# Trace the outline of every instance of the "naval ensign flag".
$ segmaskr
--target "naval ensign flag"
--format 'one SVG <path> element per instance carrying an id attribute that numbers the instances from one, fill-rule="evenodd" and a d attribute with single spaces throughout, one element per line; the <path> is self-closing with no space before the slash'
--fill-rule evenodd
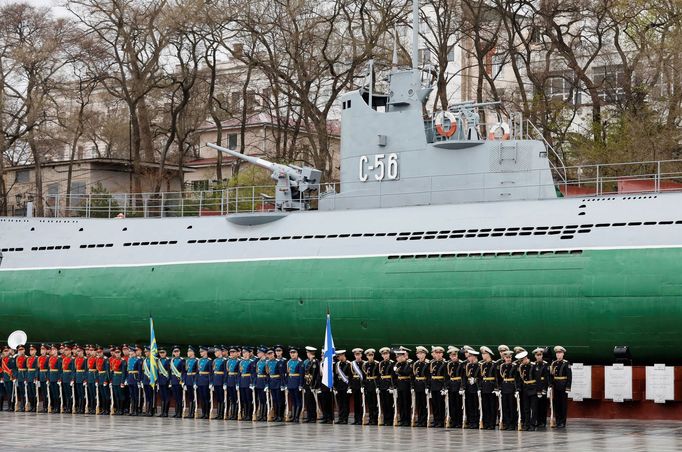
<path id="1" fill-rule="evenodd" d="M 327 312 L 326 329 L 323 352 L 322 353 L 322 361 L 321 365 L 322 377 L 322 383 L 330 389 L 333 389 L 333 360 L 335 353 L 334 344 L 331 329 L 330 316 Z"/>

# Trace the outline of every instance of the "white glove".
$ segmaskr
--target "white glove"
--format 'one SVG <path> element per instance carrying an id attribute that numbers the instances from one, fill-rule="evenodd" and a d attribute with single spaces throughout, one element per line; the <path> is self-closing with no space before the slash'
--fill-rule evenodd
<path id="1" fill-rule="evenodd" d="M 265 392 L 269 392 L 270 391 L 269 387 L 265 386 L 267 387 L 264 388 Z"/>
<path id="2" fill-rule="evenodd" d="M 254 385 L 250 385 L 249 388 L 250 389 L 252 390 L 256 388 L 255 387 Z"/>
<path id="3" fill-rule="evenodd" d="M 447 395 L 447 391 L 448 390 L 444 389 L 440 391 L 441 395 L 445 396 Z"/>
<path id="4" fill-rule="evenodd" d="M 459 395 L 462 396 L 464 395 L 465 391 L 461 389 L 459 391 Z"/>
<path id="5" fill-rule="evenodd" d="M 360 390 L 361 394 L 364 394 L 364 388 L 363 386 Z"/>
<path id="6" fill-rule="evenodd" d="M 542 398 L 542 393 L 538 393 L 537 396 L 538 398 Z"/>
<path id="7" fill-rule="evenodd" d="M 124 385 L 127 386 L 128 384 L 127 379 L 125 382 L 124 380 Z"/>
<path id="8" fill-rule="evenodd" d="M 397 374 L 398 369 L 396 365 L 393 369 L 395 373 L 396 372 Z"/>
<path id="9" fill-rule="evenodd" d="M 193 386 L 193 389 L 197 389 L 198 387 L 197 383 L 196 385 L 195 383 Z"/>
<path id="10" fill-rule="evenodd" d="M 84 387 L 87 387 L 87 381 L 84 381 L 83 384 Z"/>
<path id="11" fill-rule="evenodd" d="M 210 384 L 209 387 L 210 390 L 214 389 L 214 385 L 212 384 Z"/>
<path id="12" fill-rule="evenodd" d="M 501 395 L 501 391 L 499 390 L 495 390 L 493 391 L 495 395 L 495 396 L 499 397 Z"/>
<path id="13" fill-rule="evenodd" d="M 99 385 L 98 382 L 95 382 L 95 386 L 98 386 Z"/>
<path id="14" fill-rule="evenodd" d="M 223 385 L 223 390 L 227 390 L 227 385 Z"/>
<path id="15" fill-rule="evenodd" d="M 74 386 L 74 381 L 71 381 L 70 384 L 70 386 Z"/>
<path id="16" fill-rule="evenodd" d="M 139 382 L 138 385 L 139 388 L 143 388 L 143 383 L 141 382 Z"/>
<path id="17" fill-rule="evenodd" d="M 410 390 L 411 394 L 414 394 L 414 390 L 412 387 Z"/>
<path id="18" fill-rule="evenodd" d="M 334 388 L 333 392 L 335 395 L 339 392 L 335 389 Z"/>
<path id="19" fill-rule="evenodd" d="M 285 391 L 286 388 L 284 387 L 280 387 L 280 391 L 283 391 L 281 392 Z"/>
<path id="20" fill-rule="evenodd" d="M 430 389 L 427 388 L 425 391 L 427 396 L 431 395 L 430 394 Z"/>
<path id="21" fill-rule="evenodd" d="M 352 391 L 349 387 L 347 390 L 348 395 L 349 394 L 353 393 L 352 392 Z"/>
<path id="22" fill-rule="evenodd" d="M 515 397 L 518 398 L 519 398 L 519 391 L 515 391 Z"/>
<path id="23" fill-rule="evenodd" d="M 172 388 L 172 384 L 169 383 L 168 386 L 168 388 Z"/>
<path id="24" fill-rule="evenodd" d="M 478 390 L 477 393 L 480 397 L 481 394 L 481 390 Z"/>

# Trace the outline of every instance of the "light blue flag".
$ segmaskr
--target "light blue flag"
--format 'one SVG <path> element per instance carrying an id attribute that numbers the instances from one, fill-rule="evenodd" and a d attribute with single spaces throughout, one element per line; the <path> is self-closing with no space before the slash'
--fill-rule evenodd
<path id="1" fill-rule="evenodd" d="M 322 361 L 321 365 L 322 375 L 322 383 L 330 389 L 333 389 L 333 360 L 335 353 L 335 349 L 332 335 L 330 318 L 330 314 L 327 312 L 326 328 L 324 344 L 324 347 L 322 351 Z"/>
<path id="2" fill-rule="evenodd" d="M 153 321 L 152 317 L 150 315 L 150 346 L 149 369 L 149 375 L 150 385 L 154 388 L 158 379 L 158 358 L 157 360 L 158 352 L 157 343 L 155 337 Z"/>

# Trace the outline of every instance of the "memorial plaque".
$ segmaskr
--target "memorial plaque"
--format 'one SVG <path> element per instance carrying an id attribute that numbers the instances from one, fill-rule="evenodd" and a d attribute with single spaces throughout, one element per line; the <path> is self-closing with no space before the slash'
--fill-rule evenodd
<path id="1" fill-rule="evenodd" d="M 615 364 L 612 366 L 605 366 L 605 399 L 610 399 L 614 402 L 621 402 L 632 399 L 632 368 L 629 366 L 625 366 L 622 364 Z"/>
<path id="2" fill-rule="evenodd" d="M 646 366 L 646 400 L 652 400 L 656 403 L 665 403 L 666 400 L 674 400 L 674 367 L 668 367 L 663 364 L 656 364 L 653 366 Z"/>
<path id="3" fill-rule="evenodd" d="M 567 395 L 574 401 L 581 401 L 585 399 L 590 399 L 592 396 L 592 366 L 586 366 L 581 363 L 575 363 L 571 365 L 572 377 L 571 391 Z"/>

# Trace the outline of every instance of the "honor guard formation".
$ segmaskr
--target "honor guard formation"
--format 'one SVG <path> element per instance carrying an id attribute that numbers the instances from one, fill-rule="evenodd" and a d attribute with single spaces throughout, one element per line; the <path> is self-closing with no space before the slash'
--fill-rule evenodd
<path id="1" fill-rule="evenodd" d="M 354 348 L 350 360 L 345 350 L 337 350 L 333 366 L 333 390 L 322 384 L 322 365 L 314 347 L 305 347 L 305 358 L 300 357 L 298 348 L 290 347 L 286 359 L 284 347 L 213 346 L 188 347 L 184 358 L 180 347 L 173 347 L 169 357 L 164 347 L 159 349 L 157 358 L 151 358 L 149 348 L 135 345 L 116 347 L 42 344 L 17 347 L 16 351 L 5 346 L 2 352 L 0 380 L 0 410 L 52 413 L 147 416 L 169 417 L 171 405 L 175 408 L 171 417 L 265 422 L 348 423 L 352 400 L 353 424 L 412 426 L 416 427 L 520 430 L 531 431 L 547 426 L 548 410 L 551 427 L 565 428 L 567 412 L 567 395 L 571 387 L 571 366 L 564 358 L 566 350 L 559 345 L 553 348 L 556 359 L 549 364 L 545 359 L 551 350 L 537 347 L 530 354 L 522 348 L 499 345 L 496 354 L 485 345 L 478 350 L 468 346 L 447 348 L 431 346 L 431 360 L 427 359 L 428 349 L 416 346 L 416 360 L 410 359 L 408 348 L 380 348 L 378 358 L 373 349 Z M 158 370 L 158 382 L 152 386 L 150 378 L 153 364 Z"/>

